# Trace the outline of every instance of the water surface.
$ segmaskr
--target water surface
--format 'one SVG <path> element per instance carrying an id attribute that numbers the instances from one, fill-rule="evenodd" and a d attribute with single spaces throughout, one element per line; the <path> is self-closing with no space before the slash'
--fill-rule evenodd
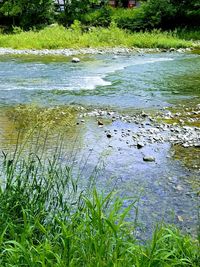
<path id="1" fill-rule="evenodd" d="M 199 55 L 170 53 L 164 53 L 162 54 L 128 55 L 100 55 L 83 57 L 80 64 L 74 64 L 70 62 L 70 58 L 62 58 L 61 62 L 55 61 L 51 58 L 37 57 L 18 57 L 12 58 L 4 56 L 0 57 L 0 105 L 5 105 L 27 103 L 35 102 L 44 105 L 76 104 L 94 106 L 108 106 L 121 109 L 128 108 L 159 108 L 170 104 L 181 99 L 199 97 L 200 77 L 200 64 Z"/>
<path id="2" fill-rule="evenodd" d="M 18 105 L 36 104 L 42 107 L 48 107 L 77 105 L 92 109 L 96 108 L 116 110 L 123 113 L 137 112 L 143 110 L 156 111 L 168 106 L 186 105 L 190 107 L 200 103 L 200 56 L 193 54 L 167 53 L 158 53 L 160 54 L 102 55 L 81 56 L 80 64 L 72 64 L 70 58 L 64 57 L 56 58 L 52 57 L 14 56 L 0 56 L 0 148 L 7 151 L 15 147 L 17 140 L 17 132 L 14 112 L 10 118 L 8 111 Z M 85 117 L 82 122 L 77 113 L 71 118 L 73 127 L 66 127 L 63 143 L 63 153 L 61 160 L 66 163 L 71 159 L 82 167 L 82 177 L 87 177 L 99 163 L 104 172 L 97 181 L 98 186 L 110 188 L 114 186 L 119 190 L 121 195 L 132 196 L 140 195 L 139 210 L 140 218 L 146 231 L 150 231 L 153 224 L 163 220 L 167 222 L 178 224 L 181 228 L 194 233 L 196 228 L 199 200 L 196 193 L 198 189 L 193 187 L 193 181 L 199 181 L 200 162 L 196 161 L 197 167 L 194 169 L 187 165 L 183 159 L 183 151 L 167 143 L 149 145 L 140 150 L 131 145 L 132 137 L 122 139 L 119 133 L 129 131 L 137 133 L 138 129 L 137 125 L 119 120 L 105 122 L 102 128 L 98 127 L 96 117 Z M 56 147 L 60 129 L 55 126 L 52 136 L 48 136 L 49 140 L 46 149 L 52 153 Z M 142 157 L 146 154 L 155 156 L 156 161 L 151 163 L 144 162 Z M 119 131 L 112 139 L 106 138 L 105 130 Z M 30 119 L 27 112 L 27 121 Z M 81 123 L 76 125 L 77 120 Z M 177 219 L 181 217 L 183 221 Z"/>

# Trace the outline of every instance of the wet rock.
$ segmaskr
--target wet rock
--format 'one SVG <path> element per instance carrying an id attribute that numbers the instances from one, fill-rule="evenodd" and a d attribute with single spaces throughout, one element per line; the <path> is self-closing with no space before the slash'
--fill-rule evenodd
<path id="1" fill-rule="evenodd" d="M 155 162 L 155 157 L 151 156 L 144 156 L 143 159 L 143 161 L 148 162 Z"/>
<path id="2" fill-rule="evenodd" d="M 137 143 L 137 148 L 140 149 L 144 147 L 144 143 L 140 142 Z"/>
<path id="3" fill-rule="evenodd" d="M 71 61 L 73 63 L 79 63 L 80 61 L 80 59 L 76 57 L 73 57 Z"/>
<path id="4" fill-rule="evenodd" d="M 190 144 L 189 143 L 185 143 L 181 145 L 185 148 L 191 147 L 190 146 Z"/>
<path id="5" fill-rule="evenodd" d="M 106 134 L 107 138 L 111 138 L 112 137 L 111 133 L 108 133 Z"/>
<path id="6" fill-rule="evenodd" d="M 144 118 L 148 117 L 148 113 L 147 115 L 144 111 L 143 113 L 142 111 L 141 116 Z"/>
<path id="7" fill-rule="evenodd" d="M 177 185 L 176 189 L 179 191 L 182 191 L 183 189 L 184 188 L 180 185 Z"/>
<path id="8" fill-rule="evenodd" d="M 102 121 L 100 120 L 97 121 L 97 122 L 99 126 L 103 126 L 104 125 Z"/>
<path id="9" fill-rule="evenodd" d="M 194 145 L 196 148 L 200 148 L 200 143 L 194 143 Z"/>
<path id="10" fill-rule="evenodd" d="M 183 222 L 184 221 L 182 217 L 183 216 L 178 215 L 177 217 L 179 221 L 179 222 Z"/>
<path id="11" fill-rule="evenodd" d="M 182 53 L 186 52 L 184 50 L 184 49 L 181 48 L 177 50 L 177 52 Z"/>

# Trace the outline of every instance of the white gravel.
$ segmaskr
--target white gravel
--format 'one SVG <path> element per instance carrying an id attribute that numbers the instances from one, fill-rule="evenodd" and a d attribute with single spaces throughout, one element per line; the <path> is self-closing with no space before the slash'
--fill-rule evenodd
<path id="1" fill-rule="evenodd" d="M 155 48 L 154 49 L 148 48 L 128 48 L 119 47 L 115 48 L 91 48 L 71 49 L 51 49 L 53 50 L 45 49 L 40 50 L 34 49 L 20 49 L 4 48 L 0 48 L 0 55 L 54 55 L 73 56 L 83 54 L 107 54 L 105 53 L 116 54 L 138 53 L 142 54 L 144 53 L 165 52 L 174 52 L 174 51 L 182 53 L 184 52 L 191 51 L 191 49 L 190 48 L 182 49 L 168 49 L 170 50 Z"/>

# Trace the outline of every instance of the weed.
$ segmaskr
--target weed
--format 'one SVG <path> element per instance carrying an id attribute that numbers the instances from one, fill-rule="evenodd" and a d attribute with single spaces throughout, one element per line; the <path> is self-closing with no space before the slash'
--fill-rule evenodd
<path id="1" fill-rule="evenodd" d="M 76 22 L 71 27 L 67 29 L 62 26 L 55 25 L 54 27 L 48 27 L 40 31 L 36 32 L 35 31 L 23 32 L 15 34 L 7 34 L 9 35 L 0 34 L 0 47 L 10 47 L 18 49 L 50 49 L 69 48 L 73 48 L 94 47 L 114 47 L 119 46 L 128 47 L 151 48 L 168 48 L 172 47 L 176 48 L 185 47 L 190 47 L 194 44 L 190 41 L 183 40 L 179 38 L 174 34 L 169 32 L 163 32 L 159 31 L 132 33 L 118 28 L 115 23 L 111 23 L 110 28 L 103 28 L 99 27 L 93 28 L 86 32 L 82 31 L 80 23 Z"/>
<path id="2" fill-rule="evenodd" d="M 153 266 L 199 266 L 200 262 L 198 242 L 187 236 L 182 235 L 178 230 L 170 226 L 165 226 L 158 228 L 154 231 L 152 240 L 143 245 L 139 244 L 134 235 L 136 223 L 129 219 L 129 212 L 133 209 L 137 214 L 137 200 L 133 200 L 125 207 L 124 200 L 117 196 L 116 192 L 99 193 L 94 186 L 89 190 L 79 188 L 78 180 L 73 177 L 71 167 L 64 165 L 60 163 L 58 154 L 50 159 L 41 159 L 32 153 L 26 159 L 19 155 L 12 157 L 4 153 L 1 173 L 0 202 L 0 266 L 28 266 L 32 267 L 49 266 L 65 267 L 70 266 L 128 266 Z"/>

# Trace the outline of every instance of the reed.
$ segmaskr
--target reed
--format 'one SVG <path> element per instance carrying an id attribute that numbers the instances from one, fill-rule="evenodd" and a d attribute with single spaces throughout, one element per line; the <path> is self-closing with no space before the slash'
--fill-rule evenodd
<path id="1" fill-rule="evenodd" d="M 121 46 L 130 48 L 134 47 L 145 48 L 181 48 L 192 47 L 193 45 L 192 41 L 187 41 L 178 37 L 175 33 L 157 31 L 133 33 L 118 28 L 113 22 L 109 28 L 94 27 L 86 31 L 82 31 L 80 23 L 75 21 L 75 23 L 71 27 L 67 29 L 61 26 L 48 27 L 40 31 L 35 31 L 21 32 L 14 34 L 0 34 L 0 47 L 8 47 L 18 49 L 49 49 L 72 48 L 77 49 L 90 47 L 94 48 L 101 47 L 101 48 L 108 47 L 117 47 Z"/>
<path id="2" fill-rule="evenodd" d="M 79 178 L 73 176 L 73 166 L 67 166 L 59 161 L 59 150 L 51 159 L 41 158 L 33 153 L 23 157 L 14 152 L 13 156 L 4 153 L 2 160 L 0 196 L 0 266 L 20 266 L 41 267 L 54 266 L 59 267 L 76 266 L 136 266 L 140 267 L 147 266 L 191 266 L 196 267 L 200 265 L 199 243 L 188 236 L 182 235 L 179 230 L 171 226 L 161 226 L 154 231 L 152 239 L 144 244 L 140 244 L 135 236 L 137 222 L 128 215 L 132 210 L 137 217 L 137 199 L 129 200 L 127 206 L 127 200 L 121 198 L 113 191 L 109 193 L 98 192 L 96 188 L 90 186 L 83 188 L 79 188 Z"/>

